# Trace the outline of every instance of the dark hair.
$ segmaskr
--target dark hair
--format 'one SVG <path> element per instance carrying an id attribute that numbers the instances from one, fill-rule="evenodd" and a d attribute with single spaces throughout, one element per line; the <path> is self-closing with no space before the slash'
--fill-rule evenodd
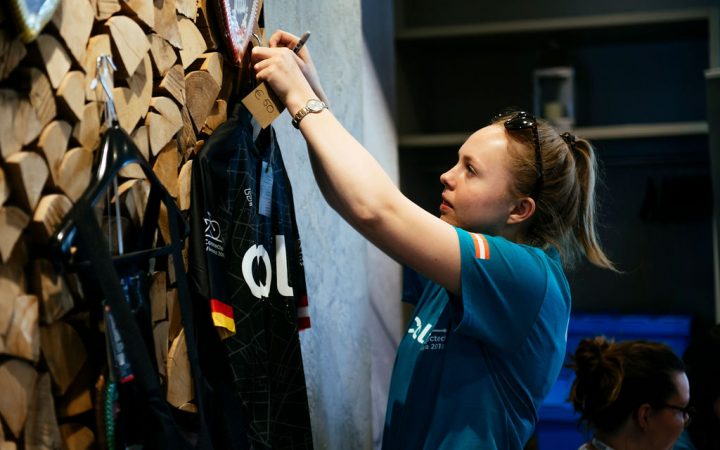
<path id="1" fill-rule="evenodd" d="M 544 179 L 537 196 L 535 213 L 521 240 L 528 244 L 540 246 L 552 245 L 557 248 L 565 264 L 571 266 L 583 254 L 591 263 L 599 267 L 615 270 L 614 266 L 602 249 L 596 230 L 596 209 L 595 188 L 598 177 L 598 167 L 594 149 L 589 141 L 575 136 L 565 139 L 547 121 L 536 119 Z M 506 130 L 507 135 L 524 146 L 521 152 L 510 147 L 509 152 L 513 158 L 512 169 L 515 179 L 513 189 L 517 195 L 530 195 L 538 177 L 535 156 L 533 137 L 531 130 Z M 504 113 L 493 118 L 493 124 L 504 123 L 513 113 Z"/>
<path id="2" fill-rule="evenodd" d="M 601 336 L 591 339 L 585 339 L 580 342 L 570 365 L 575 370 L 576 377 L 571 388 L 570 399 L 576 411 L 581 414 L 580 421 L 589 428 L 609 433 L 616 431 L 640 406 L 647 403 L 653 406 L 661 405 L 676 393 L 676 388 L 672 378 L 675 373 L 685 371 L 683 361 L 665 344 L 645 341 L 627 341 L 615 343 Z"/>
<path id="3" fill-rule="evenodd" d="M 684 354 L 683 358 L 686 364 L 691 396 L 690 405 L 694 407 L 696 412 L 688 428 L 688 432 L 694 445 L 700 450 L 709 449 L 720 449 L 720 421 L 714 409 L 714 405 L 720 396 L 720 323 L 710 329 L 706 330 L 693 339 Z"/>

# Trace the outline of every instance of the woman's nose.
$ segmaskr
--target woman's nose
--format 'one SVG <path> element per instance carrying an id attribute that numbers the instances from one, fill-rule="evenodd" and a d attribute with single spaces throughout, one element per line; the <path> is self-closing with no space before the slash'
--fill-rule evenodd
<path id="1" fill-rule="evenodd" d="M 451 187 L 452 179 L 452 172 L 454 168 L 451 168 L 445 172 L 440 175 L 440 181 L 443 185 L 447 187 Z"/>

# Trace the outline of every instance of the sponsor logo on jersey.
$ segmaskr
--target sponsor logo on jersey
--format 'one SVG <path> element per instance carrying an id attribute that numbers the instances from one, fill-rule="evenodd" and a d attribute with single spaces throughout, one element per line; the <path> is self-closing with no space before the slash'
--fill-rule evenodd
<path id="1" fill-rule="evenodd" d="M 204 218 L 205 228 L 204 235 L 205 239 L 206 251 L 224 259 L 224 248 L 221 236 L 220 224 L 215 220 L 213 220 L 210 212 L 206 210 L 206 218 Z"/>

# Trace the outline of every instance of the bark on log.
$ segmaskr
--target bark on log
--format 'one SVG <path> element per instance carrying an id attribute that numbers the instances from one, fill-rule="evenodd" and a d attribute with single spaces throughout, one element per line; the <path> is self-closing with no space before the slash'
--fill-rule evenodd
<path id="1" fill-rule="evenodd" d="M 82 71 L 72 71 L 67 73 L 60 85 L 56 93 L 58 100 L 58 105 L 65 116 L 74 121 L 82 119 L 85 102 L 85 77 Z"/>
<path id="2" fill-rule="evenodd" d="M 157 154 L 169 144 L 176 133 L 181 129 L 183 124 L 181 114 L 177 106 L 171 99 L 164 97 L 154 97 L 151 102 L 151 108 L 156 112 L 150 112 L 147 116 L 146 121 L 149 131 L 149 136 L 150 148 L 153 155 Z M 175 146 L 175 152 L 177 152 L 177 147 Z M 177 164 L 175 168 L 177 174 Z"/>
<path id="3" fill-rule="evenodd" d="M 88 187 L 92 174 L 93 155 L 91 151 L 81 147 L 77 147 L 68 151 L 64 156 L 59 168 L 57 185 L 67 196 L 73 203 L 77 201 Z"/>
<path id="4" fill-rule="evenodd" d="M 8 261 L 16 244 L 22 233 L 29 223 L 30 217 L 22 209 L 12 206 L 4 206 L 0 208 L 0 255 L 3 263 Z"/>
<path id="5" fill-rule="evenodd" d="M 42 245 L 46 244 L 58 228 L 66 214 L 72 209 L 72 201 L 66 196 L 62 194 L 50 194 L 41 198 L 33 215 L 33 222 L 31 228 L 34 241 L 38 244 Z"/>
<path id="6" fill-rule="evenodd" d="M 33 212 L 49 175 L 49 170 L 42 156 L 36 153 L 23 151 L 16 153 L 5 159 L 6 165 L 5 164 L 6 173 L 11 189 L 12 196 L 28 213 Z"/>
<path id="7" fill-rule="evenodd" d="M 52 185 L 57 185 L 59 178 L 60 165 L 66 152 L 72 130 L 71 126 L 68 122 L 57 120 L 48 124 L 43 130 L 38 140 L 38 148 L 45 157 L 50 173 L 50 181 Z"/>
<path id="8" fill-rule="evenodd" d="M 201 55 L 207 50 L 207 46 L 202 35 L 194 23 L 190 19 L 182 18 L 179 21 L 178 26 L 182 42 L 182 47 L 180 50 L 180 55 L 183 68 L 187 68 Z"/>
<path id="9" fill-rule="evenodd" d="M 65 50 L 64 46 L 53 36 L 49 34 L 40 34 L 35 41 L 40 55 L 46 70 L 48 77 L 53 88 L 57 89 L 68 72 L 72 64 L 72 58 Z"/>
<path id="10" fill-rule="evenodd" d="M 55 412 L 55 404 L 51 389 L 51 381 L 49 373 L 44 373 L 39 375 L 28 411 L 28 415 L 24 432 L 24 441 L 26 449 L 41 450 L 51 450 L 61 448 L 61 438 L 58 424 Z"/>
<path id="11" fill-rule="evenodd" d="M 86 46 L 95 20 L 95 12 L 92 6 L 88 0 L 63 0 L 53 16 L 52 21 L 77 63 L 81 65 L 84 60 L 86 50 Z"/>
<path id="12" fill-rule="evenodd" d="M 211 74 L 205 71 L 194 71 L 186 75 L 186 94 L 188 110 L 196 132 L 201 130 L 215 102 L 220 91 L 220 86 L 216 83 Z"/>
<path id="13" fill-rule="evenodd" d="M 26 56 L 27 51 L 25 46 L 22 42 L 20 36 L 12 36 L 10 32 L 3 27 L 0 31 L 0 81 L 4 81 L 19 64 L 22 59 Z"/>
<path id="14" fill-rule="evenodd" d="M 61 318 L 74 307 L 74 301 L 67 285 L 63 277 L 59 275 L 50 261 L 46 259 L 34 259 L 32 266 L 31 286 L 33 291 L 40 299 L 39 312 L 40 322 L 44 324 L 50 324 Z"/>
<path id="15" fill-rule="evenodd" d="M 167 41 L 174 47 L 178 49 L 182 48 L 182 42 L 179 30 L 175 4 L 175 0 L 153 0 L 155 14 L 153 30 Z"/>
<path id="16" fill-rule="evenodd" d="M 38 362 L 40 351 L 40 346 L 38 331 L 38 300 L 36 296 L 32 295 L 22 295 L 17 297 L 14 303 L 13 315 L 5 338 L 5 348 L 4 353 L 26 359 L 34 362 Z"/>
<path id="17" fill-rule="evenodd" d="M 19 439 L 27 419 L 28 409 L 36 383 L 37 377 L 37 373 L 31 365 L 25 362 L 15 359 L 10 359 L 0 365 L 0 386 L 3 386 L 3 395 L 0 396 L 0 414 L 3 418 L 13 436 Z"/>
<path id="18" fill-rule="evenodd" d="M 150 48 L 150 42 L 138 24 L 130 18 L 125 16 L 113 16 L 104 23 L 109 29 L 111 40 L 118 52 L 120 58 L 119 62 L 128 76 L 132 76 L 139 65 Z"/>
<path id="19" fill-rule="evenodd" d="M 42 351 L 52 378 L 59 394 L 64 395 L 87 359 L 86 351 L 82 341 L 73 327 L 62 321 L 57 321 L 52 324 L 40 327 L 40 339 Z"/>

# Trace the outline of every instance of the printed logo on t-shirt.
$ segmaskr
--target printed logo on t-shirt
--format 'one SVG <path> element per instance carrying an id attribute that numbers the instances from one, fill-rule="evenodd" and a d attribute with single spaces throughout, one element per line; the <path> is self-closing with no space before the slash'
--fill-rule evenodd
<path id="1" fill-rule="evenodd" d="M 206 251 L 220 257 L 224 258 L 224 253 L 223 242 L 221 238 L 221 232 L 219 223 L 215 220 L 213 220 L 209 211 L 206 211 L 206 218 L 204 218 L 205 228 L 205 239 Z"/>
<path id="2" fill-rule="evenodd" d="M 414 319 L 415 327 L 408 328 L 408 333 L 412 334 L 412 338 L 421 344 L 425 344 L 429 334 L 433 328 L 433 324 L 428 323 L 423 326 L 422 320 L 416 316 Z"/>
<path id="3" fill-rule="evenodd" d="M 476 259 L 490 260 L 490 249 L 487 240 L 484 235 L 475 233 L 469 233 L 473 240 L 474 245 L 475 249 L 475 255 Z"/>

